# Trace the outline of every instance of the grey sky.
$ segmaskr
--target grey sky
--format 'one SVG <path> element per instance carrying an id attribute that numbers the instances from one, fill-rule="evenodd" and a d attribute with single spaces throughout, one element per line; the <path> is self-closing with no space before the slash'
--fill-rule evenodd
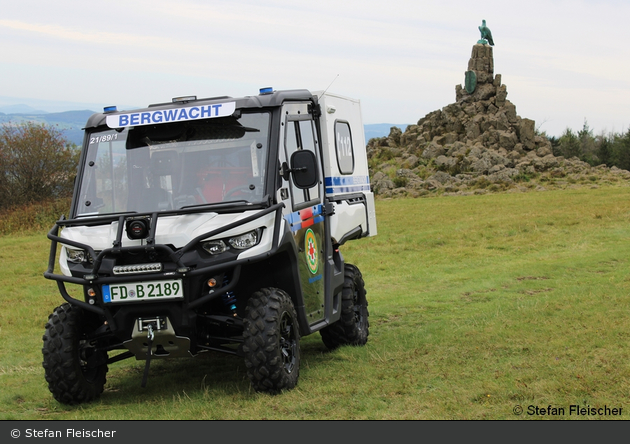
<path id="1" fill-rule="evenodd" d="M 414 123 L 428 113 L 455 102 L 455 85 L 463 83 L 471 48 L 479 38 L 478 27 L 485 18 L 494 38 L 495 73 L 500 74 L 519 115 L 536 120 L 536 126 L 550 135 L 560 135 L 566 126 L 579 131 L 586 118 L 593 131 L 627 131 L 630 121 L 630 58 L 628 53 L 630 1 L 527 1 L 475 2 L 459 0 L 422 1 L 392 0 L 331 1 L 153 0 L 22 0 L 18 1 L 0 0 L 0 43 L 3 49 L 0 61 L 0 96 L 89 104 L 95 106 L 141 107 L 177 96 L 255 95 L 260 87 L 324 89 L 332 82 L 331 91 L 362 100 L 364 123 Z"/>

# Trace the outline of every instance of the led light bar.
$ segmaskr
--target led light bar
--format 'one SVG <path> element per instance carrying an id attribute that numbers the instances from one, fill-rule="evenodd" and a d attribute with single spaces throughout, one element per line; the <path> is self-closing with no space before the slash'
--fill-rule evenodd
<path id="1" fill-rule="evenodd" d="M 162 271 L 163 267 L 161 263 L 151 263 L 149 264 L 139 264 L 127 265 L 115 266 L 113 269 L 113 273 L 116 275 L 126 275 L 146 273 L 153 273 Z"/>

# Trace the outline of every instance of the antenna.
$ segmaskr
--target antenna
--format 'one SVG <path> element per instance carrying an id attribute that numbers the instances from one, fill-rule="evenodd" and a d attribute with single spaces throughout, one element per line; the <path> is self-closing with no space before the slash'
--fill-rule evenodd
<path id="1" fill-rule="evenodd" d="M 328 90 L 336 80 L 339 76 L 339 74 L 338 73 L 328 86 L 321 94 L 318 98 L 318 99 L 322 97 Z"/>

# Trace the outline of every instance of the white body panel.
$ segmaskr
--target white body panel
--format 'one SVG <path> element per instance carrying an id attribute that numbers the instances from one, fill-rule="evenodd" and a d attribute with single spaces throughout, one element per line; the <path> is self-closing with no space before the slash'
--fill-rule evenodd
<path id="1" fill-rule="evenodd" d="M 322 114 L 321 118 L 322 146 L 324 160 L 325 192 L 328 197 L 337 201 L 342 201 L 353 195 L 363 194 L 364 198 L 364 204 L 351 204 L 344 202 L 335 204 L 334 214 L 331 218 L 332 238 L 338 241 L 351 231 L 360 225 L 363 231 L 362 236 L 375 236 L 377 232 L 376 217 L 373 194 L 370 187 L 369 173 L 360 101 L 331 93 L 313 92 L 318 96 Z M 337 129 L 337 123 L 350 128 L 353 157 L 353 168 L 342 171 L 340 165 L 339 157 L 340 145 L 347 142 L 340 139 L 340 135 Z"/>
<path id="2" fill-rule="evenodd" d="M 253 215 L 258 211 L 248 211 L 240 214 L 230 214 L 204 213 L 162 217 L 158 220 L 155 242 L 159 244 L 169 244 L 179 248 L 183 247 L 195 238 L 203 234 Z M 112 247 L 118 228 L 118 222 L 114 222 L 109 225 L 68 227 L 63 230 L 60 237 L 73 241 L 89 245 L 97 252 Z M 243 234 L 258 228 L 264 228 L 261 240 L 259 244 L 242 252 L 237 258 L 242 259 L 255 256 L 271 250 L 275 215 L 271 213 L 246 224 L 204 240 L 223 239 Z M 61 251 L 60 265 L 63 274 L 69 276 L 70 272 L 67 263 L 66 251 L 64 247 Z M 122 243 L 123 247 L 144 245 L 145 241 L 128 239 L 127 234 L 123 234 Z M 280 222 L 284 225 L 284 219 Z"/>

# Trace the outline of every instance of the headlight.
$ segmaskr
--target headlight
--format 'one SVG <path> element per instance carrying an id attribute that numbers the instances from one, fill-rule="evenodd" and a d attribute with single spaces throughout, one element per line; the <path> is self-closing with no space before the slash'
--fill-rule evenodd
<path id="1" fill-rule="evenodd" d="M 216 240 L 204 241 L 201 245 L 204 250 L 213 255 L 221 254 L 231 248 L 238 250 L 245 250 L 254 246 L 260 242 L 261 236 L 263 230 L 259 228 L 244 234 L 223 240 Z"/>
<path id="2" fill-rule="evenodd" d="M 68 261 L 74 263 L 78 264 L 86 262 L 88 255 L 86 251 L 79 249 L 74 249 L 66 248 L 66 253 Z"/>
<path id="3" fill-rule="evenodd" d="M 215 240 L 211 241 L 207 241 L 202 244 L 202 248 L 212 255 L 220 254 L 224 252 L 228 249 L 227 245 L 221 240 Z"/>
<path id="4" fill-rule="evenodd" d="M 236 249 L 243 250 L 250 248 L 258 244 L 260 239 L 261 229 L 257 229 L 250 232 L 236 237 L 230 238 L 228 241 L 231 246 Z"/>

